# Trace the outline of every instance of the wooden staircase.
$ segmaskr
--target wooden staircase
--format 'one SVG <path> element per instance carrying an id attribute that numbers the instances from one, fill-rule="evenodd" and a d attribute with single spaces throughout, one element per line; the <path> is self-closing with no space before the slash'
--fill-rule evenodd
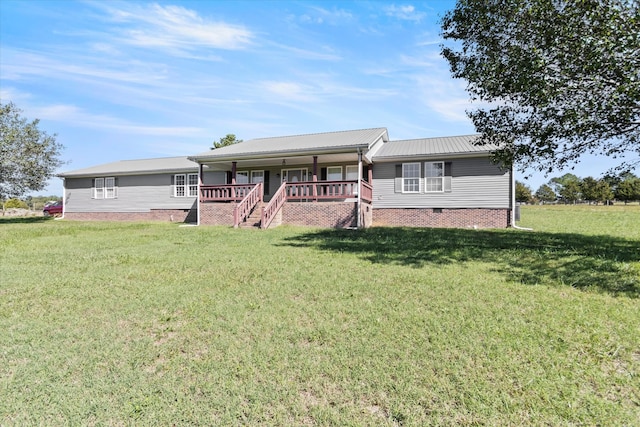
<path id="1" fill-rule="evenodd" d="M 264 202 L 258 202 L 250 214 L 245 221 L 239 224 L 239 228 L 260 228 L 260 225 L 262 213 L 262 209 L 264 205 Z"/>

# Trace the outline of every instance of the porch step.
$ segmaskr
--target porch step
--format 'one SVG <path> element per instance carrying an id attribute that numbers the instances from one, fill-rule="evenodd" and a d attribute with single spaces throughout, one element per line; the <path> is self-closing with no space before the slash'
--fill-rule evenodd
<path id="1" fill-rule="evenodd" d="M 256 205 L 251 213 L 243 223 L 242 221 L 239 225 L 240 228 L 259 228 L 260 226 L 262 212 L 262 208 L 265 203 L 261 202 Z"/>

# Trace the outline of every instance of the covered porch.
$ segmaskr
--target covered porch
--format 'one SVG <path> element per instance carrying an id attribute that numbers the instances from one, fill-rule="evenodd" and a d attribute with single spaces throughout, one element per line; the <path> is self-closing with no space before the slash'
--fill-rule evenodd
<path id="1" fill-rule="evenodd" d="M 316 225 L 312 219 L 299 219 L 306 225 L 331 226 L 349 226 L 360 227 L 365 226 L 368 221 L 362 219 L 363 205 L 368 213 L 372 202 L 372 169 L 370 164 L 365 164 L 362 154 L 353 152 L 321 156 L 291 156 L 280 159 L 262 159 L 258 161 L 236 161 L 205 164 L 209 170 L 226 171 L 226 184 L 207 185 L 203 180 L 202 165 L 199 182 L 199 212 L 213 212 L 227 218 L 231 215 L 234 228 L 240 226 L 249 220 L 264 229 L 280 223 L 297 223 L 296 219 L 282 212 L 284 205 L 297 202 L 296 208 L 288 211 L 297 212 L 301 216 L 318 215 L 318 204 L 324 205 L 321 211 L 326 216 L 338 215 L 329 211 L 343 212 L 338 219 L 328 220 L 319 217 Z M 206 216 L 199 215 L 199 223 L 204 224 L 211 223 Z M 210 204 L 224 204 L 228 205 L 214 207 Z M 351 222 L 346 217 L 354 217 Z M 306 206 L 309 202 L 316 205 Z M 212 223 L 218 223 L 217 219 Z"/>

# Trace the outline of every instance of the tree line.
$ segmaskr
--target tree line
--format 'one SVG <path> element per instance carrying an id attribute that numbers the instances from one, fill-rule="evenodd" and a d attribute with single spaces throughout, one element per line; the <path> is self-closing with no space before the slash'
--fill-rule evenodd
<path id="1" fill-rule="evenodd" d="M 560 177 L 551 178 L 548 183 L 541 185 L 534 193 L 529 186 L 522 182 L 516 180 L 516 201 L 522 203 L 557 203 L 574 204 L 579 202 L 611 204 L 614 200 L 626 203 L 634 201 L 640 201 L 640 178 L 630 172 L 618 176 L 606 175 L 598 180 L 592 177 L 581 178 L 573 174 L 568 173 Z"/>

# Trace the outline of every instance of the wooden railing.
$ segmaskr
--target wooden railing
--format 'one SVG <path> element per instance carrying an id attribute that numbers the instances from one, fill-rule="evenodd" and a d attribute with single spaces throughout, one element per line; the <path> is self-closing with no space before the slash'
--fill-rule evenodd
<path id="1" fill-rule="evenodd" d="M 234 223 L 234 228 L 237 228 L 241 222 L 243 222 L 250 214 L 252 210 L 258 203 L 262 201 L 263 193 L 263 183 L 256 183 L 252 190 L 248 192 L 244 198 L 235 206 L 233 211 Z"/>
<path id="2" fill-rule="evenodd" d="M 252 191 L 257 184 L 228 184 L 224 185 L 204 186 L 200 187 L 200 202 L 215 201 L 240 201 L 245 198 L 247 194 Z"/>
<path id="3" fill-rule="evenodd" d="M 339 199 L 357 197 L 357 181 L 318 181 L 310 182 L 286 183 L 286 190 L 287 200 L 316 200 Z"/>
<path id="4" fill-rule="evenodd" d="M 266 229 L 271 223 L 273 219 L 278 212 L 282 207 L 287 198 L 286 193 L 287 183 L 283 183 L 276 192 L 273 196 L 270 201 L 267 205 L 263 207 L 260 226 L 262 229 Z"/>
<path id="5" fill-rule="evenodd" d="M 373 189 L 370 183 L 369 183 L 365 181 L 361 181 L 361 200 L 367 202 L 371 203 L 373 199 Z"/>

